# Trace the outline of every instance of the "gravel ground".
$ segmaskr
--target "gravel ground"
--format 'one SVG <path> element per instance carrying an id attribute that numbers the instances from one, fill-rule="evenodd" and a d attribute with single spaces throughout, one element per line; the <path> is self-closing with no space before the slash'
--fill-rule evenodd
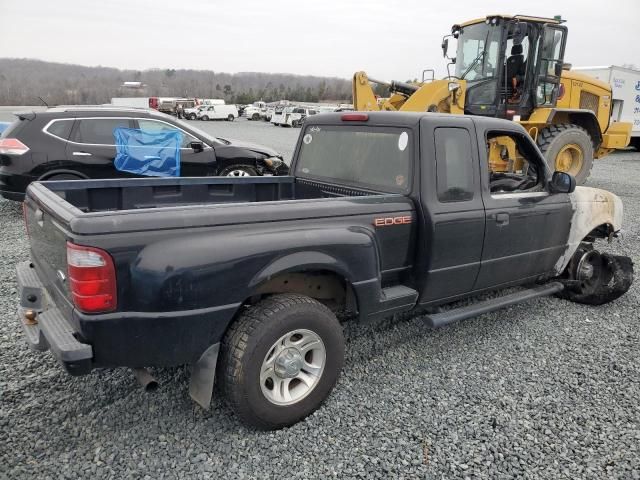
<path id="1" fill-rule="evenodd" d="M 128 370 L 97 371 L 79 379 L 65 374 L 49 353 L 41 354 L 28 350 L 14 316 L 17 299 L 13 264 L 29 257 L 19 205 L 0 200 L 0 283 L 0 478 L 135 478 L 382 478 L 625 478 L 640 478 L 640 369 L 638 321 L 640 290 L 638 283 L 620 300 L 602 307 L 588 307 L 553 298 L 539 299 L 438 330 L 429 330 L 419 317 L 389 320 L 373 325 L 346 324 L 347 358 L 339 384 L 324 406 L 305 421 L 282 431 L 265 433 L 247 430 L 218 398 L 208 413 L 193 405 L 187 394 L 187 368 L 154 370 L 163 387 L 154 394 L 143 394 Z M 597 163 L 589 184 L 616 192 L 625 201 L 625 244 L 610 247 L 640 260 L 640 153 L 626 152 Z M 222 124 L 210 124 L 221 129 L 254 128 L 253 134 L 238 138 L 276 145 L 272 132 L 290 136 L 289 152 L 297 133 L 263 124 Z"/>

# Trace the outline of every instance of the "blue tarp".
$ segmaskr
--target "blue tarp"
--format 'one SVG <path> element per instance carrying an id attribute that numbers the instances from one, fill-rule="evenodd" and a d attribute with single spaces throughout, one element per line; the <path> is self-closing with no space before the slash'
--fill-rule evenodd
<path id="1" fill-rule="evenodd" d="M 180 177 L 180 148 L 183 136 L 181 132 L 177 130 L 169 131 L 151 132 L 138 129 L 122 128 L 114 128 L 114 134 L 117 153 L 114 163 L 116 170 L 147 176 L 167 177 L 171 176 Z"/>
<path id="2" fill-rule="evenodd" d="M 12 124 L 8 122 L 0 122 L 0 133 L 1 133 Z"/>

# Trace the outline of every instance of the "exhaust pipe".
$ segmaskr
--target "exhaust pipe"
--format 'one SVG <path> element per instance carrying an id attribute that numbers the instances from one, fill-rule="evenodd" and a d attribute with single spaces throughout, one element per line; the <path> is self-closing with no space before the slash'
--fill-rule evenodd
<path id="1" fill-rule="evenodd" d="M 137 380 L 146 392 L 152 392 L 158 389 L 159 385 L 158 381 L 154 378 L 146 368 L 133 368 L 133 372 Z"/>

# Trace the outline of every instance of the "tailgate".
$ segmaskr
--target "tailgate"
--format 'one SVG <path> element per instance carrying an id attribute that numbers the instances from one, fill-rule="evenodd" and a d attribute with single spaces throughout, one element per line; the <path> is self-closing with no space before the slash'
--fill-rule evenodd
<path id="1" fill-rule="evenodd" d="M 36 190 L 29 188 L 23 205 L 25 221 L 30 243 L 31 259 L 40 280 L 53 300 L 66 316 L 70 319 L 72 307 L 67 282 L 66 242 L 69 238 L 68 229 L 68 223 L 63 219 L 69 215 L 60 215 L 56 210 L 64 207 L 64 203 L 53 202 L 45 196 L 41 196 L 42 190 Z"/>

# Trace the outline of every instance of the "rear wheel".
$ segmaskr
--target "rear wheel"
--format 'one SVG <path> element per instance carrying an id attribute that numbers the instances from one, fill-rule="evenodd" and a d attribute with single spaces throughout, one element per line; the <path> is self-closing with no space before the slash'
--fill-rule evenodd
<path id="1" fill-rule="evenodd" d="M 201 120 L 206 121 L 210 120 L 208 119 L 210 118 L 206 115 L 203 115 L 201 118 Z"/>
<path id="2" fill-rule="evenodd" d="M 260 115 L 258 113 L 254 113 L 251 117 L 251 121 L 252 120 L 256 121 L 260 119 Z"/>
<path id="3" fill-rule="evenodd" d="M 233 116 L 235 115 L 229 114 L 227 118 L 227 121 L 231 121 L 230 122 L 234 121 L 235 117 Z"/>
<path id="4" fill-rule="evenodd" d="M 241 177 L 248 176 L 258 176 L 258 172 L 254 167 L 246 165 L 234 165 L 225 168 L 220 172 L 219 176 Z"/>
<path id="5" fill-rule="evenodd" d="M 551 170 L 567 172 L 574 176 L 577 184 L 583 184 L 589 176 L 592 168 L 594 156 L 594 148 L 591 138 L 585 129 L 577 125 L 571 124 L 561 124 L 559 125 L 551 125 L 540 132 L 537 139 L 537 144 L 544 155 Z"/>
<path id="6" fill-rule="evenodd" d="M 234 411 L 245 423 L 261 429 L 275 429 L 290 425 L 306 417 L 320 406 L 334 387 L 343 365 L 345 348 L 341 325 L 329 309 L 314 299 L 298 294 L 283 294 L 270 297 L 247 309 L 231 326 L 223 338 L 218 374 L 221 390 Z"/>

